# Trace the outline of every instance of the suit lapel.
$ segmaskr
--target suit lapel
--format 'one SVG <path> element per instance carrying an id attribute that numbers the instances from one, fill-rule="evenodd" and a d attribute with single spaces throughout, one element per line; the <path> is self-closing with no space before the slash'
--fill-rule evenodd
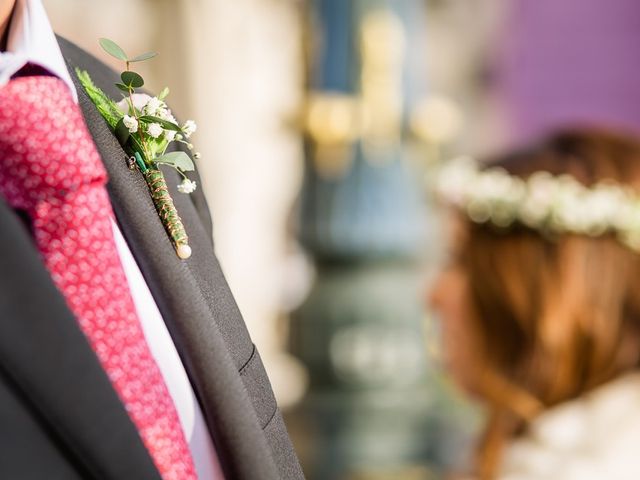
<path id="1" fill-rule="evenodd" d="M 27 231 L 13 211 L 0 200 L 0 223 L 2 230 L 0 237 L 0 363 L 0 378 L 6 377 L 47 428 L 62 451 L 68 451 L 86 478 L 106 478 L 115 480 L 124 478 L 159 479 L 159 475 L 115 391 L 63 298 L 55 287 Z"/>
<path id="2" fill-rule="evenodd" d="M 194 256 L 186 262 L 178 259 L 159 219 L 142 176 L 138 171 L 128 169 L 126 155 L 93 104 L 87 97 L 72 70 L 72 77 L 76 83 L 81 108 L 109 175 L 110 180 L 108 187 L 117 220 L 168 327 L 202 406 L 228 478 L 279 478 L 270 450 L 236 366 L 233 362 L 200 284 L 192 269 L 198 260 L 213 256 L 211 241 L 201 221 L 187 196 L 174 197 L 194 247 Z M 69 64 L 87 69 L 94 76 L 93 65 L 85 65 L 87 61 L 96 62 L 74 46 L 61 40 L 61 46 Z M 95 83 L 104 85 L 106 80 L 94 77 Z"/>

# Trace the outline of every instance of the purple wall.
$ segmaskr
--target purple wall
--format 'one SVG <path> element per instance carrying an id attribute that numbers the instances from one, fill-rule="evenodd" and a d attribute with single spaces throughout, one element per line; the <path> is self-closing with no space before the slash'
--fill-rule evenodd
<path id="1" fill-rule="evenodd" d="M 584 123 L 620 127 L 640 133 L 640 0 L 508 0 L 512 5 L 505 34 L 499 46 L 497 80 L 498 95 L 504 103 L 510 140 L 517 142 L 529 139 L 557 127 Z"/>

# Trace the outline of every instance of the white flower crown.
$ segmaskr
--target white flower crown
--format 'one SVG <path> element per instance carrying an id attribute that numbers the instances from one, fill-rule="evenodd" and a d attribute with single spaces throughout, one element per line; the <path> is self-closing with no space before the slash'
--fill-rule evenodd
<path id="1" fill-rule="evenodd" d="M 630 188 L 608 181 L 602 181 L 590 187 L 586 187 L 568 174 L 556 176 L 544 171 L 537 172 L 525 179 L 511 175 L 501 167 L 482 169 L 477 161 L 469 157 L 461 157 L 447 163 L 441 170 L 437 178 L 436 187 L 437 195 L 444 201 L 462 210 L 475 223 L 490 223 L 503 228 L 519 223 L 539 232 L 549 234 L 579 234 L 595 237 L 610 233 L 615 234 L 621 243 L 640 253 L 640 196 Z"/>

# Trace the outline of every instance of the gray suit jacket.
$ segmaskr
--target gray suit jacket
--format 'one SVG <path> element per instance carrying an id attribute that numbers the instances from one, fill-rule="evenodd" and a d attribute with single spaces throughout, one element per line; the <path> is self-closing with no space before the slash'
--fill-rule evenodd
<path id="1" fill-rule="evenodd" d="M 178 194 L 174 187 L 180 182 L 175 171 L 165 171 L 169 186 L 190 238 L 194 255 L 187 261 L 178 260 L 159 220 L 141 174 L 127 168 L 127 156 L 80 85 L 76 83 L 81 109 L 109 174 L 108 188 L 117 220 L 168 327 L 198 397 L 228 479 L 299 479 L 303 476 L 258 353 L 249 336 L 214 253 L 211 218 L 201 188 L 191 195 Z M 73 317 L 44 268 L 28 232 L 28 223 L 0 200 L 0 382 L 0 479 L 62 479 L 87 478 L 124 479 L 158 479 L 158 474 L 135 429 Z M 117 74 L 73 44 L 59 37 L 61 49 L 75 80 L 74 66 L 88 70 L 97 85 L 117 99 Z"/>

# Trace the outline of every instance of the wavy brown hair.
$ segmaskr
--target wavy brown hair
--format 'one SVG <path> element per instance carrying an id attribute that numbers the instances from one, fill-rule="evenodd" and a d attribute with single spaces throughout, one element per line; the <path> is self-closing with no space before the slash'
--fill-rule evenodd
<path id="1" fill-rule="evenodd" d="M 526 431 L 529 422 L 542 410 L 575 398 L 590 390 L 640 366 L 640 255 L 624 246 L 611 235 L 594 238 L 578 235 L 563 235 L 549 239 L 524 227 L 516 226 L 505 231 L 489 226 L 465 222 L 463 246 L 460 251 L 460 261 L 470 284 L 471 329 L 481 366 L 474 384 L 476 392 L 488 406 L 489 416 L 477 454 L 477 472 L 481 479 L 494 478 L 505 443 Z M 587 186 L 607 178 L 640 190 L 640 143 L 629 137 L 591 130 L 577 130 L 559 134 L 533 147 L 491 162 L 523 178 L 542 169 L 556 175 L 568 173 Z"/>

